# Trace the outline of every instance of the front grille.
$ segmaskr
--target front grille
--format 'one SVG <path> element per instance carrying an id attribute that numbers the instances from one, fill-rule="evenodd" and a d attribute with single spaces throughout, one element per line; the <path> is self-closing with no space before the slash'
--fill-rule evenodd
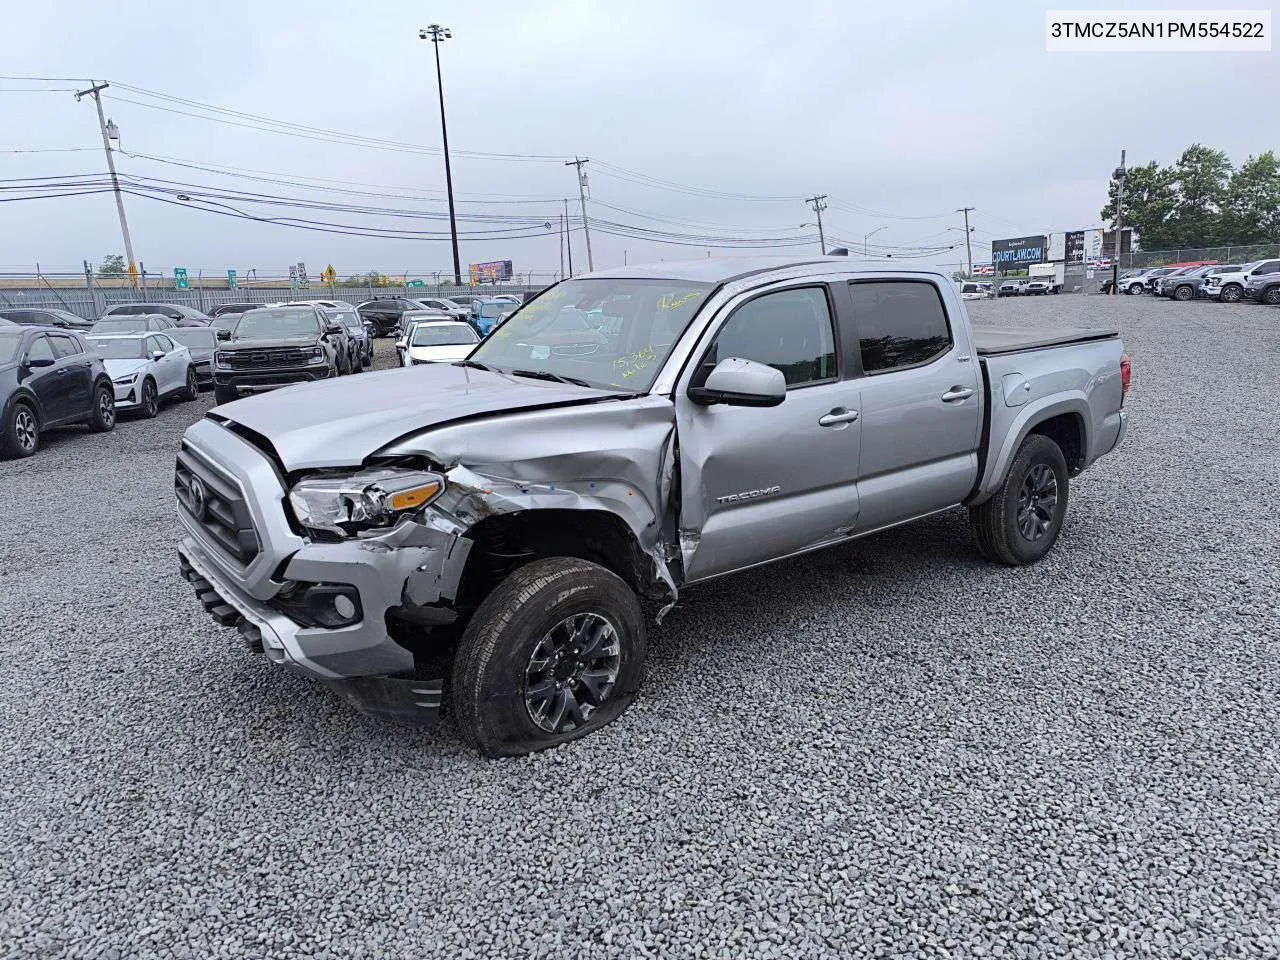
<path id="1" fill-rule="evenodd" d="M 254 369 L 306 365 L 313 357 L 312 348 L 264 348 L 259 350 L 250 349 L 224 352 L 223 356 L 233 369 Z"/>
<path id="2" fill-rule="evenodd" d="M 213 542 L 242 564 L 250 564 L 259 553 L 260 547 L 247 504 L 237 485 L 204 462 L 184 444 L 176 460 L 174 481 L 175 493 L 180 509 L 197 524 Z"/>

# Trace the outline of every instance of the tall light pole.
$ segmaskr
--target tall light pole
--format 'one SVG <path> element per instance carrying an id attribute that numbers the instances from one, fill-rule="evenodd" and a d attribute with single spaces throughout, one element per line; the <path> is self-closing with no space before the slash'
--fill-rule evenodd
<path id="1" fill-rule="evenodd" d="M 450 223 L 455 284 L 460 286 L 462 282 L 455 209 L 450 160 L 439 48 L 439 44 L 445 40 L 451 38 L 451 30 L 432 23 L 428 28 L 419 31 L 419 38 L 423 40 L 430 39 L 434 46 L 437 75 L 447 191 Z"/>
<path id="2" fill-rule="evenodd" d="M 136 287 L 138 282 L 138 269 L 135 259 L 121 192 L 110 143 L 113 131 L 118 139 L 118 131 L 105 119 L 100 95 L 101 91 L 108 88 L 109 84 L 104 82 L 100 84 L 92 84 L 88 90 L 75 92 L 77 102 L 85 96 L 92 96 L 95 102 L 109 173 L 115 197 L 128 267 L 128 274 L 131 284 Z"/>
<path id="3" fill-rule="evenodd" d="M 868 255 L 868 243 L 869 237 L 887 228 L 886 226 L 881 226 L 864 235 L 864 257 Z"/>
<path id="4" fill-rule="evenodd" d="M 1123 217 L 1123 205 L 1127 174 L 1125 162 L 1126 158 L 1126 151 L 1122 149 L 1120 165 L 1113 173 L 1119 180 L 1117 196 L 1115 227 L 1115 255 L 1113 263 L 1113 272 L 1111 294 L 1118 295 L 1118 284 L 1119 264 L 1122 247 Z"/>
<path id="5" fill-rule="evenodd" d="M 819 234 L 820 250 L 822 255 L 826 255 L 825 239 L 821 215 L 823 210 L 827 209 L 827 195 L 818 195 L 806 199 L 804 202 L 810 205 L 816 215 Z"/>
<path id="6" fill-rule="evenodd" d="M 967 271 L 966 276 L 972 277 L 972 259 L 970 235 L 971 231 L 969 224 L 969 213 L 975 209 L 969 206 L 957 209 L 957 212 L 962 212 L 964 216 L 966 245 L 967 265 Z"/>

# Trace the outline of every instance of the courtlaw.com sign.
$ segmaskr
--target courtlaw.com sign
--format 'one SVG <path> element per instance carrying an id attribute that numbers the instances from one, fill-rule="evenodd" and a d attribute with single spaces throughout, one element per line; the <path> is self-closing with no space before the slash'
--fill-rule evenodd
<path id="1" fill-rule="evenodd" d="M 1046 256 L 1047 238 L 1042 235 L 993 241 L 992 247 L 993 261 L 998 271 L 1045 262 Z"/>

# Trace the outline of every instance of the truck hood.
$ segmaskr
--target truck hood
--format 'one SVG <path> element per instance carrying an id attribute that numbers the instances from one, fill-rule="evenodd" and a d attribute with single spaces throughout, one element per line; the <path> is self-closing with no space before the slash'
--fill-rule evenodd
<path id="1" fill-rule="evenodd" d="M 212 414 L 253 430 L 270 441 L 288 471 L 358 465 L 371 454 L 407 434 L 454 421 L 512 411 L 595 402 L 620 396 L 615 392 L 518 377 L 443 363 L 374 372 L 301 384 L 221 405 Z"/>
<path id="2" fill-rule="evenodd" d="M 235 339 L 228 341 L 219 341 L 218 350 L 249 350 L 280 347 L 313 347 L 319 342 L 319 334 L 299 337 L 262 339 Z"/>

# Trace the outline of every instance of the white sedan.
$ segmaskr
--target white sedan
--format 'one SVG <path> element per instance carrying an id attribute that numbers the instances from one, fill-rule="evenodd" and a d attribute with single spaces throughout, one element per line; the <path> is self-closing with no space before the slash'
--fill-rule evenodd
<path id="1" fill-rule="evenodd" d="M 103 358 L 105 367 L 114 384 L 116 409 L 120 411 L 134 409 L 151 419 L 157 415 L 161 400 L 171 397 L 183 400 L 195 400 L 198 396 L 197 374 L 188 349 L 161 332 L 89 337 L 90 346 Z"/>
<path id="2" fill-rule="evenodd" d="M 452 362 L 466 358 L 481 340 L 473 327 L 468 323 L 450 320 L 429 320 L 412 323 L 403 339 L 397 341 L 396 346 L 402 366 L 436 362 Z"/>

